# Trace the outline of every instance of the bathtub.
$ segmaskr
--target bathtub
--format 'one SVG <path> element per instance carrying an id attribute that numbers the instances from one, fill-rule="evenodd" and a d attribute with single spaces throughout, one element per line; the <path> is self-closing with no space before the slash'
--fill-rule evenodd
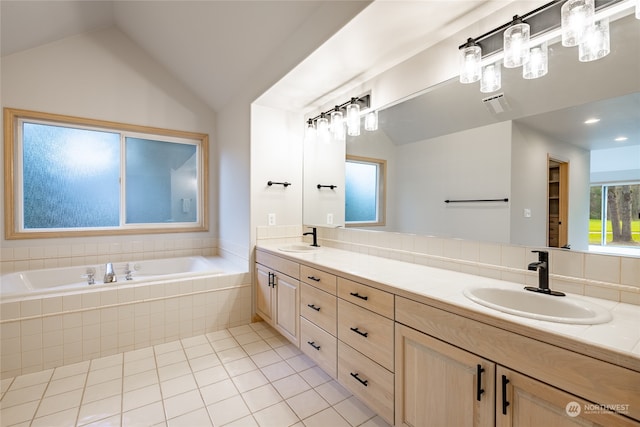
<path id="1" fill-rule="evenodd" d="M 252 288 L 251 275 L 245 264 L 222 257 L 185 256 L 177 258 L 129 262 L 129 268 L 132 272 L 132 280 L 125 280 L 126 262 L 113 263 L 118 282 L 103 284 L 105 265 L 89 265 L 74 267 L 32 270 L 6 274 L 1 277 L 0 312 L 0 344 L 2 348 L 1 379 L 134 350 L 250 323 L 252 316 Z M 89 285 L 85 274 L 89 268 L 95 269 L 95 284 Z"/>
<path id="2" fill-rule="evenodd" d="M 90 288 L 92 290 L 105 287 L 123 285 L 123 286 L 165 280 L 173 280 L 188 277 L 195 277 L 217 275 L 226 273 L 218 257 L 190 256 L 186 257 L 113 263 L 117 278 L 117 282 L 103 283 L 106 264 L 78 266 L 24 271 L 7 274 L 2 276 L 0 284 L 0 298 L 14 298 L 22 296 L 30 296 L 79 291 Z M 93 272 L 95 283 L 89 284 L 88 272 Z M 126 270 L 132 271 L 128 280 Z"/>

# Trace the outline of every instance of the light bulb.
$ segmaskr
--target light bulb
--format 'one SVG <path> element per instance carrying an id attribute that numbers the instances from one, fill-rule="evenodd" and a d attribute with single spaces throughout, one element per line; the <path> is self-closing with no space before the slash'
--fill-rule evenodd
<path id="1" fill-rule="evenodd" d="M 314 125 L 314 123 L 312 119 L 308 119 L 307 124 L 307 126 L 305 130 L 305 134 L 304 138 L 306 143 L 315 143 L 316 139 L 316 129 Z"/>
<path id="2" fill-rule="evenodd" d="M 568 0 L 561 8 L 561 10 L 562 45 L 566 47 L 576 46 L 580 44 L 585 32 L 593 23 L 595 11 L 594 0 Z"/>
<path id="3" fill-rule="evenodd" d="M 529 61 L 523 66 L 523 78 L 528 79 L 533 79 L 541 77 L 548 73 L 548 48 L 546 42 L 541 45 L 530 48 L 530 54 Z"/>
<path id="4" fill-rule="evenodd" d="M 481 79 L 481 59 L 482 51 L 480 46 L 473 41 L 473 39 L 468 39 L 466 45 L 460 50 L 461 54 L 460 59 L 460 82 L 466 84 L 473 83 Z"/>
<path id="5" fill-rule="evenodd" d="M 514 24 L 507 28 L 503 34 L 504 52 L 504 66 L 507 68 L 513 68 L 521 66 L 527 62 L 529 58 L 530 28 L 529 24 L 520 21 L 516 16 L 514 19 Z"/>
<path id="6" fill-rule="evenodd" d="M 360 108 L 357 102 L 357 98 L 352 98 L 351 103 L 347 105 L 346 109 L 347 121 L 347 132 L 349 136 L 360 136 Z"/>
<path id="7" fill-rule="evenodd" d="M 610 53 L 610 44 L 609 19 L 603 19 L 596 22 L 585 32 L 583 40 L 579 45 L 579 61 L 584 62 L 593 61 L 602 58 Z"/>
<path id="8" fill-rule="evenodd" d="M 316 124 L 317 132 L 317 138 L 319 142 L 325 143 L 329 143 L 330 140 L 329 123 L 324 113 L 322 113 L 320 118 L 318 119 Z"/>
<path id="9" fill-rule="evenodd" d="M 500 63 L 495 63 L 486 65 L 482 70 L 482 76 L 480 82 L 480 91 L 483 93 L 488 93 L 496 91 L 501 88 L 501 68 Z"/>

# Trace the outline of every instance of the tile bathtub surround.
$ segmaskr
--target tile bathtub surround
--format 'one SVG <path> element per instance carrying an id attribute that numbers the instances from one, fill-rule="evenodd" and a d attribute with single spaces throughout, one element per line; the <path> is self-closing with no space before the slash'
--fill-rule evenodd
<path id="1" fill-rule="evenodd" d="M 206 334 L 3 380 L 0 389 L 1 426 L 21 425 L 42 426 L 64 425 L 153 426 L 267 426 L 280 427 L 289 426 L 382 427 L 388 425 L 270 327 L 261 322 Z"/>
<path id="2" fill-rule="evenodd" d="M 538 248 L 504 244 L 495 244 L 464 240 L 389 232 L 346 229 L 317 228 L 320 245 L 408 262 L 441 268 L 529 285 L 537 285 L 537 274 L 526 270 L 527 264 L 538 259 L 531 251 Z M 580 252 L 558 249 L 550 249 L 550 286 L 558 290 L 633 304 L 640 305 L 640 258 L 624 257 Z"/>
<path id="3" fill-rule="evenodd" d="M 5 274 L 18 271 L 85 265 L 99 264 L 109 262 L 120 262 L 202 255 L 203 256 L 213 256 L 217 254 L 217 240 L 212 238 L 185 239 L 175 238 L 162 239 L 128 240 L 106 243 L 63 244 L 42 246 L 14 247 L 5 247 L 0 249 L 0 273 Z"/>
<path id="4" fill-rule="evenodd" d="M 241 273 L 209 277 L 177 280 L 170 282 L 101 288 L 65 296 L 47 296 L 37 299 L 0 303 L 0 378 L 29 373 L 141 348 L 248 323 L 251 319 L 251 274 Z"/>

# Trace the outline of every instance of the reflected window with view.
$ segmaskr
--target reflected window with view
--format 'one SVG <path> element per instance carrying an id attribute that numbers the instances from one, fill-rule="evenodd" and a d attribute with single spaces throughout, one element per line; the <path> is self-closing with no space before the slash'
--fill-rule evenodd
<path id="1" fill-rule="evenodd" d="M 589 244 L 594 246 L 625 247 L 640 248 L 640 182 L 614 185 L 592 185 L 590 193 L 590 209 Z"/>
<path id="2" fill-rule="evenodd" d="M 363 158 L 348 155 L 345 166 L 345 221 L 347 226 L 361 226 L 384 225 L 385 203 L 384 183 L 386 160 Z"/>
<path id="3" fill-rule="evenodd" d="M 205 231 L 208 223 L 205 209 L 208 145 L 208 135 L 187 132 L 173 131 L 41 113 L 5 109 L 5 123 L 11 123 L 11 129 L 5 131 L 5 156 L 13 161 L 5 174 L 9 196 L 5 212 L 8 218 L 7 238 L 48 237 L 80 235 L 130 234 L 137 232 Z"/>

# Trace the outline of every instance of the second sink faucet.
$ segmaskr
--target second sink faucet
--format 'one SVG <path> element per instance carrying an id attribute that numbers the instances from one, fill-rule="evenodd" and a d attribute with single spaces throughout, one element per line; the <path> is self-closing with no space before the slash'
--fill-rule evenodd
<path id="1" fill-rule="evenodd" d="M 311 246 L 318 247 L 319 247 L 318 243 L 317 242 L 317 231 L 316 227 L 310 227 L 312 228 L 312 232 L 307 232 L 303 233 L 303 237 L 305 235 L 312 235 L 313 242 L 312 242 Z"/>
<path id="2" fill-rule="evenodd" d="M 112 263 L 110 262 L 106 264 L 105 268 L 104 283 L 110 283 L 117 282 L 117 277 Z"/>
<path id="3" fill-rule="evenodd" d="M 528 270 L 533 271 L 538 271 L 539 277 L 539 283 L 538 287 L 525 286 L 525 289 L 529 291 L 537 292 L 555 296 L 565 296 L 563 292 L 554 291 L 549 288 L 549 253 L 546 251 L 542 251 L 534 250 L 533 253 L 538 253 L 538 261 L 528 264 Z"/>

